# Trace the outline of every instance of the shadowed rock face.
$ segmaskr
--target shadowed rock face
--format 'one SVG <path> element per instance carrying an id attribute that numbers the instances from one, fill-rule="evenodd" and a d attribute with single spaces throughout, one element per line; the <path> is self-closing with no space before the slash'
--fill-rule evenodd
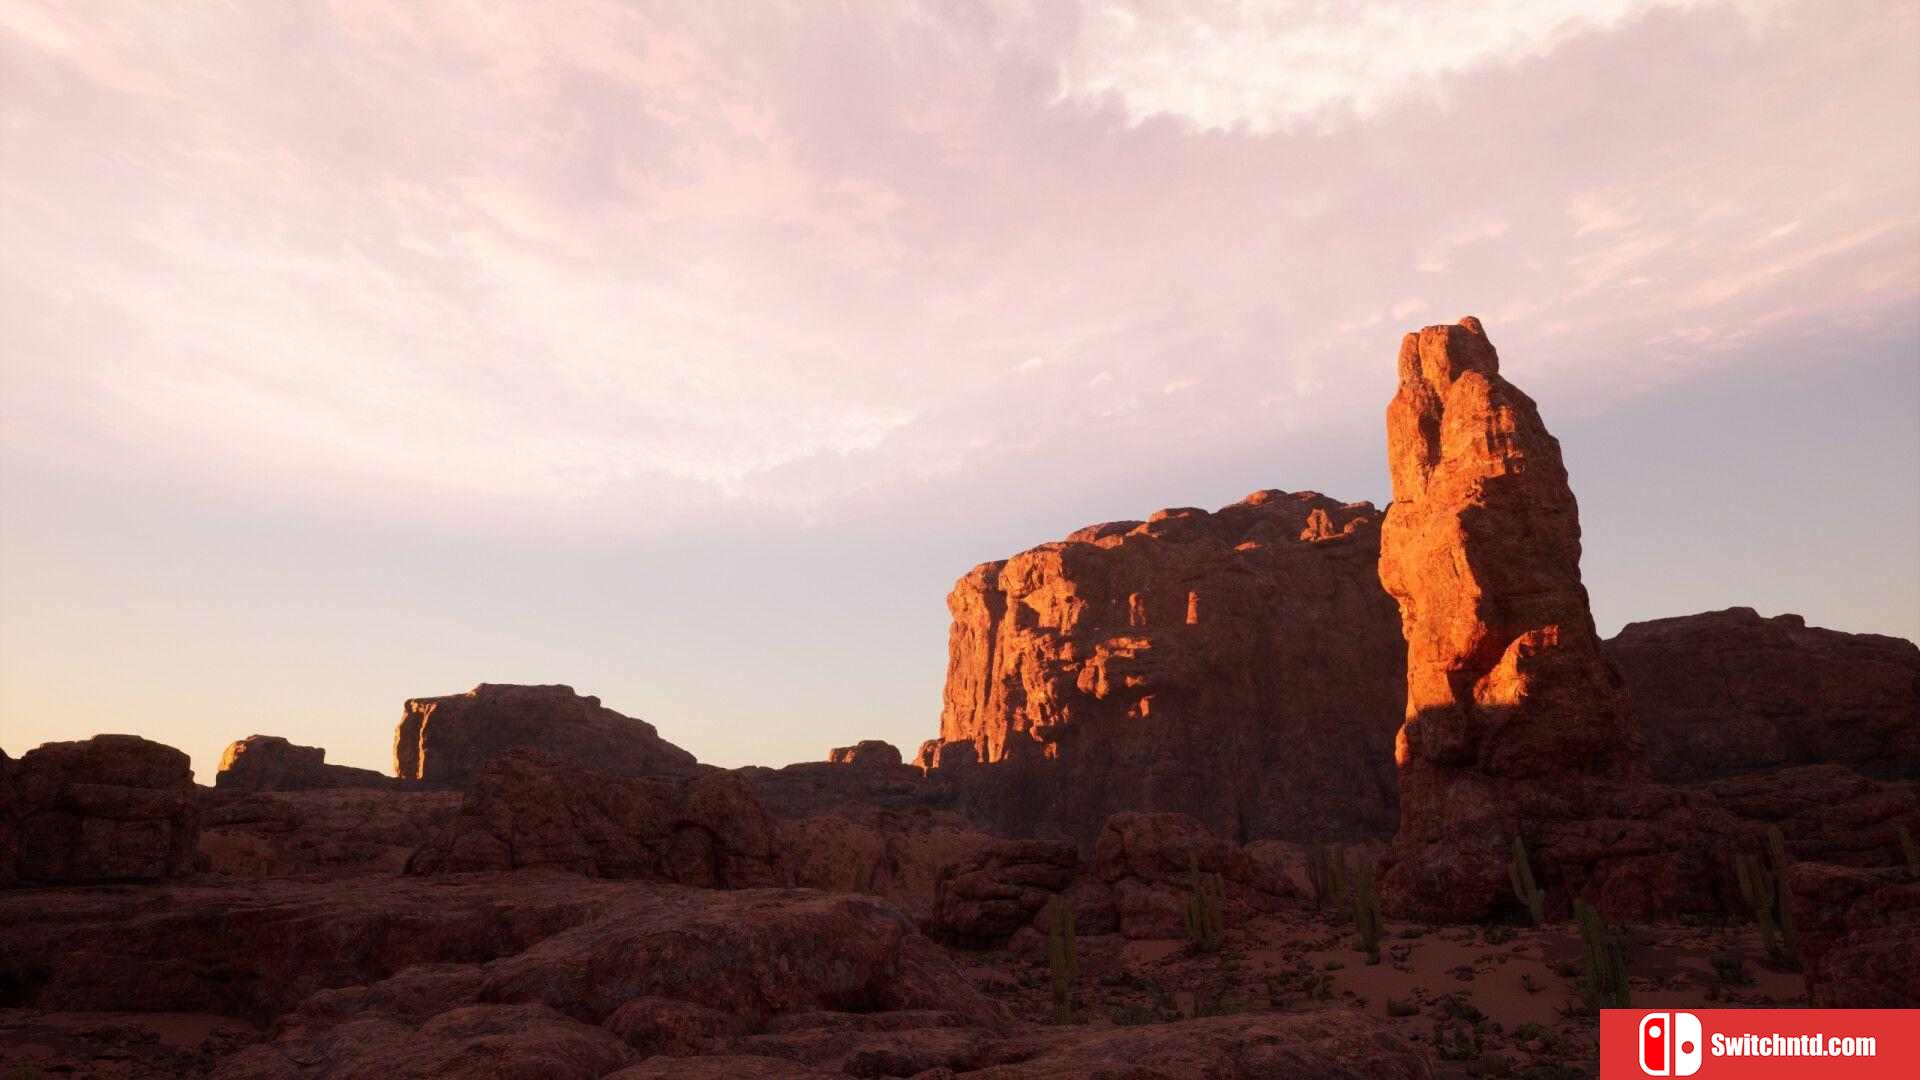
<path id="1" fill-rule="evenodd" d="M 394 785 L 394 780 L 371 770 L 326 764 L 324 748 L 297 745 L 282 737 L 256 734 L 230 744 L 224 752 L 215 780 L 215 788 L 242 791 L 296 791 L 351 787 L 385 787 Z"/>
<path id="2" fill-rule="evenodd" d="M 84 741 L 49 743 L 23 755 L 17 762 L 0 761 L 0 884 L 39 884 L 155 880 L 189 874 L 194 867 L 198 822 L 190 761 L 181 751 L 131 735 L 99 735 Z"/>
<path id="3" fill-rule="evenodd" d="M 1920 648 L 1903 639 L 1809 627 L 1795 614 L 1764 618 L 1748 607 L 1628 624 L 1605 648 L 1625 678 L 1655 778 L 1680 782 L 1814 763 L 1844 764 L 1877 778 L 1920 777 Z"/>
<path id="4" fill-rule="evenodd" d="M 950 652 L 939 741 L 923 746 L 920 765 L 943 772 L 976 758 L 988 766 L 966 781 L 968 809 L 1001 829 L 1090 839 L 1109 813 L 1125 809 L 1181 811 L 1230 836 L 1320 838 L 1384 833 L 1392 821 L 1391 733 L 1399 720 L 1403 653 L 1392 606 L 1375 581 L 1379 515 L 1369 503 L 1344 504 L 1314 493 L 1261 491 L 1216 513 L 1187 508 L 1160 511 L 1148 521 L 1100 524 L 966 574 L 949 596 Z"/>
<path id="5" fill-rule="evenodd" d="M 1602 652 L 1579 571 L 1580 523 L 1557 441 L 1548 432 L 1533 401 L 1500 375 L 1498 356 L 1476 319 L 1432 327 L 1405 336 L 1399 358 L 1399 390 L 1387 411 L 1388 449 L 1395 497 L 1382 530 L 1379 579 L 1399 605 L 1407 652 L 1405 718 L 1394 749 L 1399 771 L 1401 860 L 1388 884 L 1415 907 L 1489 904 L 1505 877 L 1502 847 L 1543 820 L 1602 817 L 1597 800 L 1640 779 L 1642 755 L 1622 681 Z"/>
<path id="6" fill-rule="evenodd" d="M 852 746 L 838 747 L 829 750 L 828 763 L 850 765 L 873 768 L 889 768 L 901 766 L 902 760 L 898 748 L 882 740 L 864 740 Z"/>
<path id="7" fill-rule="evenodd" d="M 716 770 L 694 777 L 633 777 L 581 768 L 536 751 L 519 749 L 489 761 L 468 787 L 460 811 L 417 850 L 406 866 L 410 874 L 427 874 L 555 867 L 597 877 L 638 878 L 714 888 L 736 888 L 779 884 L 775 825 L 741 778 Z"/>
<path id="8" fill-rule="evenodd" d="M 653 725 L 608 709 L 595 697 L 577 695 L 570 686 L 483 684 L 464 694 L 407 700 L 395 737 L 395 770 L 400 779 L 441 784 L 463 784 L 492 757 L 516 747 L 536 749 L 563 760 L 622 775 L 685 774 L 698 764 L 692 754 L 660 738 Z"/>

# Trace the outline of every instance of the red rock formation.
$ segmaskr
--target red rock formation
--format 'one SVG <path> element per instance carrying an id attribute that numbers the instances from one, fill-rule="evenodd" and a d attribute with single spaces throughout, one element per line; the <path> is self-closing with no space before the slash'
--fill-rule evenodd
<path id="1" fill-rule="evenodd" d="M 1187 815 L 1164 813 L 1122 813 L 1108 818 L 1096 842 L 1090 868 L 1093 879 L 1103 886 L 1107 896 L 1090 902 L 1112 904 L 1114 925 L 1127 938 L 1179 938 L 1185 934 L 1185 912 L 1193 871 L 1220 875 L 1231 921 L 1238 922 L 1250 912 L 1276 910 L 1283 901 L 1299 895 L 1278 864 L 1255 857 L 1253 851 L 1219 838 Z"/>
<path id="2" fill-rule="evenodd" d="M 1702 787 L 1727 813 L 1744 824 L 1748 833 L 1763 836 L 1768 826 L 1780 826 L 1789 851 L 1796 859 L 1859 867 L 1884 867 L 1900 864 L 1904 858 L 1897 831 L 1904 825 L 1912 835 L 1920 836 L 1920 786 L 1910 781 L 1875 781 L 1841 765 L 1811 765 L 1723 778 Z"/>
<path id="3" fill-rule="evenodd" d="M 423 845 L 407 863 L 407 873 L 427 874 L 553 867 L 597 877 L 640 878 L 713 888 L 738 888 L 779 884 L 777 828 L 743 780 L 717 769 L 691 778 L 629 777 L 582 768 L 537 751 L 520 749 L 495 757 L 471 780 L 459 813 Z"/>
<path id="4" fill-rule="evenodd" d="M 986 948 L 1029 925 L 1051 897 L 1064 892 L 1072 884 L 1079 861 L 1075 849 L 1065 843 L 1031 840 L 1009 840 L 993 843 L 968 858 L 943 868 L 937 881 L 928 932 L 938 940 L 965 948 Z"/>
<path id="5" fill-rule="evenodd" d="M 519 747 L 533 748 L 594 769 L 626 775 L 687 774 L 696 764 L 694 756 L 660 738 L 654 726 L 603 707 L 597 697 L 576 695 L 571 687 L 482 684 L 465 694 L 407 700 L 395 738 L 395 770 L 400 779 L 460 785 L 496 754 Z"/>
<path id="6" fill-rule="evenodd" d="M 1791 868 L 1789 880 L 1811 1004 L 1818 1008 L 1920 1008 L 1920 882 L 1903 869 L 1867 869 L 1816 863 L 1797 863 Z"/>
<path id="7" fill-rule="evenodd" d="M 1405 337 L 1399 359 L 1399 391 L 1387 411 L 1388 447 L 1395 498 L 1382 529 L 1380 581 L 1399 604 L 1407 652 L 1405 719 L 1395 745 L 1401 799 L 1397 859 L 1383 887 L 1401 906 L 1473 917 L 1494 907 L 1506 890 L 1505 848 L 1517 834 L 1539 845 L 1547 822 L 1573 822 L 1574 831 L 1555 834 L 1569 857 L 1589 867 L 1615 853 L 1604 846 L 1611 827 L 1587 828 L 1599 818 L 1668 813 L 1671 806 L 1612 809 L 1615 794 L 1638 784 L 1645 770 L 1621 680 L 1603 655 L 1580 577 L 1580 527 L 1558 443 L 1548 432 L 1533 401 L 1500 375 L 1497 352 L 1471 316 L 1457 325 L 1429 327 Z M 1638 859 L 1662 846 L 1651 837 L 1622 844 L 1616 854 Z M 1538 852 L 1551 865 L 1561 852 Z"/>
<path id="8" fill-rule="evenodd" d="M 953 618 L 939 745 L 922 748 L 922 767 L 957 763 L 955 747 L 970 743 L 984 763 L 1049 761 L 1007 791 L 1005 775 L 968 807 L 999 828 L 1091 838 L 1109 813 L 1128 809 L 1182 811 L 1229 835 L 1322 838 L 1386 832 L 1392 814 L 1391 733 L 1398 722 L 1404 654 L 1392 606 L 1376 583 L 1377 513 L 1370 504 L 1343 504 L 1314 493 L 1263 491 L 1212 514 L 1196 509 L 1162 510 L 1147 521 L 1092 526 L 1004 561 L 981 565 L 959 580 L 947 601 Z"/>
<path id="9" fill-rule="evenodd" d="M 1629 624 L 1604 647 L 1625 678 L 1655 778 L 1683 782 L 1793 765 L 1844 764 L 1876 777 L 1920 777 L 1920 647 L 1898 638 L 1809 627 L 1795 614 L 1764 618 L 1748 607 Z"/>
<path id="10" fill-rule="evenodd" d="M 230 744 L 223 754 L 214 784 L 216 788 L 243 791 L 296 791 L 351 787 L 389 787 L 397 781 L 371 770 L 326 764 L 324 748 L 297 745 L 282 737 L 256 734 Z"/>
<path id="11" fill-rule="evenodd" d="M 302 791 L 233 792 L 200 790 L 199 852 L 207 872 L 250 879 L 318 874 L 341 878 L 367 874 L 400 873 L 412 853 L 449 822 L 459 809 L 463 799 L 459 791 L 348 788 Z"/>
<path id="12" fill-rule="evenodd" d="M 853 746 L 839 747 L 829 750 L 828 763 L 880 768 L 892 768 L 903 764 L 899 749 L 889 743 L 879 740 L 864 740 Z"/>
<path id="13" fill-rule="evenodd" d="M 194 866 L 198 823 L 189 758 L 181 751 L 131 735 L 100 735 L 84 741 L 45 744 L 0 771 L 0 851 L 0 884 L 153 880 L 190 874 Z"/>

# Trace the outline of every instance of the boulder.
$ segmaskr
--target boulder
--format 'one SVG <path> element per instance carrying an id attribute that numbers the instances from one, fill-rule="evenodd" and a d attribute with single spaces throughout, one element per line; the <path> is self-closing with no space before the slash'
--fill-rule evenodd
<path id="1" fill-rule="evenodd" d="M 1376 579 L 1380 514 L 1368 503 L 1344 503 L 1315 493 L 1268 490 L 1212 513 L 1192 508 L 1163 509 L 1144 522 L 1111 522 L 976 568 L 958 581 L 947 600 L 952 619 L 939 742 L 923 746 L 918 764 L 948 774 L 962 743 L 990 767 L 966 784 L 965 810 L 998 831 L 1092 841 L 1109 814 L 1129 809 L 1187 813 L 1224 835 L 1243 840 L 1268 836 L 1305 840 L 1384 835 L 1393 825 L 1392 734 L 1399 722 L 1405 655 L 1395 611 Z"/>
<path id="2" fill-rule="evenodd" d="M 131 735 L 98 735 L 86 741 L 47 743 L 0 769 L 0 879 L 0 884 L 44 884 L 155 880 L 186 875 L 194 870 L 198 824 L 190 761 L 181 751 Z"/>
<path id="3" fill-rule="evenodd" d="M 780 884 L 775 824 L 740 778 L 716 769 L 693 777 L 630 777 L 588 769 L 538 751 L 519 749 L 498 756 L 482 767 L 469 785 L 458 813 L 415 852 L 405 868 L 412 875 L 546 867 L 599 877 L 657 880 L 713 888 L 735 888 Z"/>
<path id="4" fill-rule="evenodd" d="M 214 786 L 224 790 L 249 791 L 298 791 L 350 787 L 390 787 L 398 781 L 371 770 L 326 764 L 324 748 L 297 745 L 282 737 L 256 734 L 230 744 L 223 754 Z"/>
<path id="5" fill-rule="evenodd" d="M 1903 639 L 1809 627 L 1799 615 L 1761 616 L 1751 608 L 1738 608 L 1629 624 L 1605 645 L 1606 654 L 1625 677 L 1635 718 L 1644 737 L 1654 778 L 1685 782 L 1808 764 L 1841 764 L 1878 778 L 1920 778 L 1920 647 Z"/>
<path id="6" fill-rule="evenodd" d="M 1066 892 L 1074 881 L 1079 862 L 1075 848 L 1064 843 L 1032 840 L 1002 840 L 986 846 L 970 857 L 944 867 L 936 883 L 932 914 L 927 923 L 927 932 L 937 940 L 959 947 L 981 949 L 992 947 L 1032 923 L 1051 897 Z"/>
<path id="7" fill-rule="evenodd" d="M 532 748 L 588 768 L 629 776 L 690 774 L 697 767 L 693 755 L 660 738 L 653 725 L 608 709 L 595 697 L 577 695 L 570 686 L 483 684 L 464 694 L 407 700 L 395 737 L 395 773 L 404 781 L 460 785 L 497 754 L 516 748 Z"/>

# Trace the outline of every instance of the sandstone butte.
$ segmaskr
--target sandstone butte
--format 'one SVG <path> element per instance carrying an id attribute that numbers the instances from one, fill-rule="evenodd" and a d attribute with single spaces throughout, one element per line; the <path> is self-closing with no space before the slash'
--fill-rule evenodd
<path id="1" fill-rule="evenodd" d="M 562 686 L 480 685 L 469 693 L 407 701 L 395 735 L 395 779 L 326 764 L 322 750 L 263 735 L 234 743 L 212 788 L 195 788 L 183 753 L 130 735 L 102 735 L 0 760 L 0 1072 L 262 1080 L 395 1076 L 966 1078 L 1433 1077 L 1471 1058 L 1481 1074 L 1592 1066 L 1592 1018 L 1560 1010 L 1580 984 L 1545 960 L 1581 951 L 1564 918 L 1574 896 L 1635 923 L 1635 941 L 1653 956 L 1728 957 L 1756 979 L 1725 979 L 1704 963 L 1633 978 L 1636 1005 L 1676 990 L 1730 1005 L 1920 1008 L 1920 880 L 1902 867 L 1901 836 L 1920 834 L 1915 696 L 1920 649 L 1739 609 L 1637 624 L 1600 643 L 1579 575 L 1579 518 L 1557 444 L 1473 320 L 1408 335 L 1388 427 L 1396 499 L 1386 514 L 1312 493 L 1262 492 L 1212 514 L 1185 508 L 1092 528 L 969 573 L 952 592 L 952 650 L 939 737 L 906 765 L 893 745 L 868 740 L 783 769 L 704 767 L 645 723 Z M 1306 842 L 1348 838 L 1350 869 L 1376 869 L 1390 921 L 1387 963 L 1362 963 L 1346 916 L 1310 901 Z M 1798 955 L 1764 958 L 1729 869 L 1771 827 L 1783 836 Z M 1517 835 L 1547 891 L 1547 925 L 1529 927 L 1510 894 L 1506 859 Z M 1052 1023 L 1049 936 L 1077 926 L 1072 1024 Z M 1226 953 L 1209 954 L 1186 938 L 1201 893 L 1219 913 Z M 1457 1020 L 1465 1003 L 1504 1024 L 1472 1035 Z"/>
<path id="2" fill-rule="evenodd" d="M 980 565 L 959 580 L 947 600 L 952 622 L 939 739 L 922 746 L 918 761 L 945 774 L 978 761 L 990 765 L 954 782 L 991 791 L 976 809 L 1000 826 L 1090 841 L 1107 815 L 1124 809 L 1184 812 L 1234 838 L 1352 839 L 1391 829 L 1394 796 L 1389 744 L 1400 715 L 1403 651 L 1392 603 L 1377 584 L 1380 515 L 1370 503 L 1343 503 L 1316 493 L 1267 490 L 1212 513 L 1192 508 L 1164 509 L 1147 519 L 1094 525 L 1007 559 Z"/>
<path id="3" fill-rule="evenodd" d="M 1599 793 L 1637 784 L 1645 774 L 1644 756 L 1622 679 L 1603 654 L 1580 575 L 1580 524 L 1560 450 L 1531 399 L 1500 375 L 1498 355 L 1476 318 L 1407 334 L 1400 349 L 1398 391 L 1387 411 L 1387 447 L 1394 497 L 1382 529 L 1379 579 L 1399 605 L 1407 655 L 1404 718 L 1393 747 L 1400 788 L 1399 862 L 1391 885 L 1417 906 L 1464 901 L 1470 905 L 1503 879 L 1510 839 L 1530 831 L 1536 818 L 1575 814 L 1593 805 Z"/>

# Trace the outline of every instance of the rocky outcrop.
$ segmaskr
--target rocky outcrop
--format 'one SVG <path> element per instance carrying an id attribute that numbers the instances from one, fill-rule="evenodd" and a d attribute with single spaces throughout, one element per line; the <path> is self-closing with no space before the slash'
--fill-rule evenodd
<path id="1" fill-rule="evenodd" d="M 241 791 L 298 791 L 353 787 L 381 788 L 393 786 L 397 781 L 372 770 L 326 764 L 324 748 L 297 745 L 282 737 L 256 734 L 230 744 L 223 754 L 214 786 L 219 789 Z"/>
<path id="2" fill-rule="evenodd" d="M 938 940 L 963 948 L 988 948 L 1030 925 L 1051 897 L 1066 891 L 1072 884 L 1080 861 L 1073 847 L 1063 843 L 1032 840 L 1004 840 L 988 845 L 970 857 L 943 868 L 936 885 L 928 933 Z"/>
<path id="3" fill-rule="evenodd" d="M 402 780 L 461 785 L 494 756 L 514 748 L 532 748 L 585 767 L 622 775 L 688 774 L 696 764 L 693 755 L 662 739 L 652 725 L 604 707 L 597 697 L 579 695 L 566 685 L 481 684 L 465 694 L 407 700 L 395 737 L 395 772 Z"/>
<path id="4" fill-rule="evenodd" d="M 1809 627 L 1797 614 L 1765 618 L 1749 608 L 1733 609 L 1629 624 L 1604 647 L 1625 678 L 1635 718 L 1645 738 L 1652 774 L 1659 779 L 1684 782 L 1803 764 L 1843 764 L 1877 778 L 1920 777 L 1920 647 L 1903 639 Z"/>
<path id="5" fill-rule="evenodd" d="M 788 885 L 880 896 L 918 918 L 929 916 L 940 875 L 950 866 L 966 862 L 1004 841 L 971 827 L 970 823 L 950 813 L 871 810 L 850 816 L 822 815 L 780 822 L 782 867 Z"/>
<path id="6" fill-rule="evenodd" d="M 185 875 L 194 869 L 198 824 L 191 767 L 187 754 L 133 735 L 98 735 L 86 741 L 48 743 L 0 766 L 0 884 L 40 884 L 154 880 Z"/>
<path id="7" fill-rule="evenodd" d="M 828 763 L 859 766 L 873 768 L 893 768 L 902 765 L 902 758 L 898 748 L 889 743 L 879 740 L 863 740 L 855 745 L 830 749 Z"/>
<path id="8" fill-rule="evenodd" d="M 303 791 L 232 792 L 200 790 L 199 852 L 206 871 L 219 875 L 249 878 L 325 875 L 333 878 L 401 872 L 413 852 L 450 821 L 463 803 L 461 793 L 447 790 L 403 790 L 348 787 Z"/>
<path id="9" fill-rule="evenodd" d="M 1239 922 L 1252 912 L 1271 912 L 1300 895 L 1281 864 L 1215 835 L 1187 815 L 1164 813 L 1122 813 L 1108 818 L 1095 844 L 1090 875 L 1105 891 L 1104 901 L 1113 907 L 1112 923 L 1123 936 L 1134 939 L 1179 938 L 1185 935 L 1185 912 L 1194 873 L 1219 874 L 1230 921 Z"/>
<path id="10" fill-rule="evenodd" d="M 1903 868 L 1868 869 L 1819 863 L 1797 863 L 1791 867 L 1789 880 L 1811 1004 L 1818 1008 L 1920 1008 L 1920 880 Z"/>
<path id="11" fill-rule="evenodd" d="M 1392 822 L 1391 736 L 1399 721 L 1404 653 L 1393 608 L 1375 579 L 1380 517 L 1370 503 L 1345 504 L 1311 492 L 1262 491 L 1214 513 L 1188 508 L 1162 510 L 1147 521 L 1094 525 L 1006 560 L 983 564 L 959 580 L 948 599 L 953 622 L 939 742 L 923 747 L 918 763 L 945 773 L 964 759 L 954 749 L 968 743 L 991 774 L 1007 763 L 1045 763 L 1018 773 L 1017 790 L 1005 790 L 1006 774 L 968 807 L 999 830 L 1091 840 L 1109 813 L 1131 809 L 1185 812 L 1228 836 L 1315 839 L 1385 833 Z"/>
<path id="12" fill-rule="evenodd" d="M 1386 414 L 1394 499 L 1383 525 L 1379 580 L 1399 604 L 1407 652 L 1405 718 L 1395 745 L 1400 797 L 1396 858 L 1382 889 L 1400 908 L 1474 918 L 1504 902 L 1508 845 L 1517 834 L 1572 889 L 1604 893 L 1607 863 L 1634 879 L 1634 890 L 1659 889 L 1688 869 L 1669 864 L 1660 819 L 1678 820 L 1691 812 L 1676 796 L 1637 791 L 1646 770 L 1622 681 L 1602 652 L 1580 575 L 1580 525 L 1558 442 L 1547 430 L 1533 401 L 1501 376 L 1496 352 L 1475 318 L 1406 335 L 1399 355 L 1399 389 Z"/>
<path id="13" fill-rule="evenodd" d="M 729 773 L 713 771 L 690 778 L 630 777 L 584 769 L 540 752 L 520 749 L 496 757 L 480 770 L 466 790 L 460 811 L 416 852 L 406 866 L 410 874 L 430 874 L 547 867 L 598 877 L 648 879 L 712 888 L 738 888 L 780 884 L 776 827 L 744 782 Z"/>
<path id="14" fill-rule="evenodd" d="M 1920 836 L 1920 786 L 1911 781 L 1876 781 L 1841 765 L 1810 765 L 1718 779 L 1702 787 L 1717 804 L 1754 834 L 1761 834 L 1770 826 L 1779 826 L 1793 858 L 1854 867 L 1885 867 L 1900 864 L 1905 859 L 1898 832 L 1904 826 L 1912 836 Z"/>

